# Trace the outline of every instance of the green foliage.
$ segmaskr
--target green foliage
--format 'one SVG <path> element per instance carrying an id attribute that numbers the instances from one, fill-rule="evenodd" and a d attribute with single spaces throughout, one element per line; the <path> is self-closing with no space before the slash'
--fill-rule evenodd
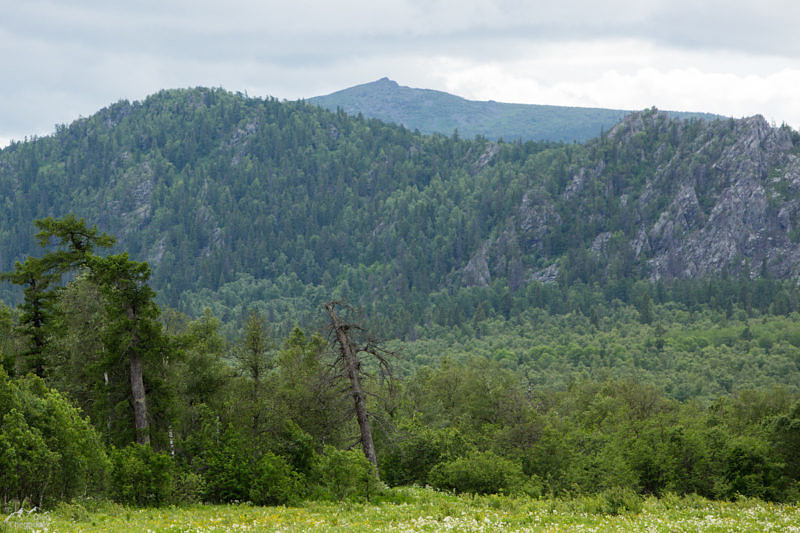
<path id="1" fill-rule="evenodd" d="M 14 312 L 0 301 L 0 365 L 4 368 L 7 373 L 13 373 L 16 362 L 16 354 L 18 350 L 18 338 L 14 331 Z"/>
<path id="2" fill-rule="evenodd" d="M 310 446 L 308 435 L 295 433 L 294 438 L 276 435 L 269 439 L 275 447 L 275 453 L 265 450 L 265 444 L 256 445 L 246 438 L 247 430 L 237 430 L 230 427 L 215 439 L 206 440 L 206 446 L 193 461 L 193 467 L 201 472 L 202 479 L 203 500 L 214 502 L 232 502 L 251 501 L 264 503 L 270 501 L 284 503 L 297 500 L 306 494 L 307 486 L 300 481 L 306 476 L 295 468 L 303 469 L 307 472 L 315 472 L 317 457 Z M 296 462 L 300 466 L 295 466 L 292 461 Z"/>
<path id="3" fill-rule="evenodd" d="M 662 419 L 664 426 L 651 425 L 629 446 L 628 459 L 637 478 L 637 483 L 640 491 L 649 494 L 663 495 L 666 491 L 685 495 L 692 493 L 710 495 L 715 494 L 714 477 L 714 456 L 718 451 L 717 444 L 718 435 L 694 424 L 680 425 Z"/>
<path id="4" fill-rule="evenodd" d="M 520 465 L 508 459 L 498 456 L 491 452 L 483 452 L 475 451 L 456 459 L 438 464 L 432 470 L 429 476 L 432 486 L 440 489 L 481 494 L 489 494 L 502 493 L 513 494 L 521 491 L 526 481 Z"/>
<path id="5" fill-rule="evenodd" d="M 480 373 L 481 363 L 473 358 L 460 363 L 446 362 L 437 372 L 423 367 L 411 381 L 417 386 L 404 389 L 399 416 L 411 416 L 443 427 L 403 427 L 393 444 L 384 444 L 380 451 L 382 472 L 389 483 L 429 483 L 439 487 L 458 490 L 480 490 L 475 486 L 482 481 L 480 463 L 471 457 L 491 453 L 505 457 L 532 479 L 525 490 L 535 494 L 541 490 L 554 494 L 590 494 L 623 489 L 641 494 L 695 493 L 714 498 L 731 498 L 739 494 L 780 501 L 793 498 L 797 477 L 792 454 L 794 443 L 790 396 L 785 390 L 743 391 L 732 397 L 722 397 L 706 407 L 696 402 L 681 403 L 667 397 L 664 391 L 630 379 L 605 381 L 575 380 L 564 389 L 542 386 L 511 397 L 517 402 L 503 402 L 506 412 L 492 422 L 475 423 L 477 416 L 465 417 L 453 415 L 481 405 L 490 406 L 496 394 L 487 375 L 482 382 L 470 380 L 472 372 Z M 442 436 L 458 434 L 456 430 L 469 438 L 468 450 L 460 457 L 443 458 Z M 474 390 L 469 394 L 462 389 L 458 379 L 464 379 Z M 638 324 L 635 312 L 630 318 Z"/>
<path id="6" fill-rule="evenodd" d="M 248 501 L 253 480 L 253 467 L 252 450 L 242 434 L 235 431 L 231 426 L 221 433 L 214 441 L 206 443 L 197 460 L 197 465 L 202 473 L 204 481 L 203 499 L 215 503 Z"/>
<path id="7" fill-rule="evenodd" d="M 191 462 L 191 458 L 198 456 L 204 447 L 213 444 L 208 428 L 204 426 L 223 410 L 229 390 L 233 370 L 226 358 L 227 346 L 219 331 L 220 321 L 207 310 L 200 318 L 192 320 L 173 310 L 166 310 L 162 316 L 165 336 L 169 339 L 173 354 L 177 353 L 178 357 L 172 357 L 161 379 L 171 387 L 172 393 L 168 396 L 169 402 L 166 412 L 172 425 L 173 441 L 178 456 Z M 154 404 L 158 403 L 159 398 L 152 398 Z"/>
<path id="8" fill-rule="evenodd" d="M 603 491 L 598 496 L 599 504 L 595 512 L 612 515 L 627 513 L 637 514 L 642 510 L 643 506 L 642 498 L 635 492 L 631 489 L 626 487 L 614 487 Z"/>
<path id="9" fill-rule="evenodd" d="M 284 505 L 297 501 L 303 494 L 305 480 L 303 476 L 292 470 L 291 466 L 281 457 L 267 452 L 256 462 L 252 485 L 249 492 L 250 500 L 257 505 Z"/>
<path id="10" fill-rule="evenodd" d="M 123 448 L 111 450 L 112 472 L 112 487 L 114 498 L 117 502 L 138 506 L 158 506 L 170 503 L 172 496 L 172 477 L 174 469 L 174 464 L 171 458 L 164 453 L 155 452 L 150 446 L 133 443 Z"/>
<path id="11" fill-rule="evenodd" d="M 32 370 L 40 377 L 44 376 L 45 358 L 45 349 L 49 339 L 50 329 L 54 302 L 57 294 L 50 287 L 58 280 L 59 276 L 51 270 L 50 265 L 44 260 L 30 257 L 21 263 L 16 261 L 14 271 L 0 274 L 0 279 L 23 286 L 24 301 L 19 307 L 19 318 L 17 322 L 17 328 L 21 336 L 28 338 L 28 345 L 20 355 L 19 361 L 22 372 Z"/>
<path id="12" fill-rule="evenodd" d="M 654 305 L 655 324 L 641 324 L 636 307 L 616 302 L 614 306 L 604 307 L 598 327 L 583 313 L 553 314 L 535 308 L 521 311 L 509 320 L 497 316 L 482 321 L 482 338 L 475 338 L 468 328 L 430 326 L 418 329 L 419 339 L 413 342 L 397 342 L 391 346 L 405 355 L 395 368 L 400 375 L 411 376 L 420 366 L 437 367 L 446 359 L 454 364 L 452 384 L 465 383 L 454 389 L 470 397 L 481 387 L 490 386 L 507 372 L 511 372 L 508 386 L 498 384 L 498 397 L 511 397 L 498 405 L 512 405 L 512 411 L 492 415 L 487 404 L 485 413 L 471 411 L 468 415 L 476 420 L 513 415 L 513 406 L 520 404 L 514 397 L 540 387 L 566 388 L 571 381 L 592 376 L 609 376 L 634 379 L 642 383 L 656 385 L 673 398 L 682 401 L 693 399 L 709 402 L 720 396 L 748 389 L 765 390 L 776 384 L 782 385 L 791 393 L 797 392 L 800 381 L 800 338 L 797 334 L 798 315 L 762 315 L 750 318 L 736 310 L 728 320 L 724 309 L 691 308 L 675 303 Z M 445 396 L 444 390 L 452 390 L 443 377 L 437 377 L 442 386 L 427 388 L 422 394 Z M 486 384 L 480 384 L 480 365 L 494 365 L 492 376 Z M 485 361 L 463 365 L 477 354 L 481 354 Z M 748 326 L 752 339 L 742 338 L 741 333 Z M 428 380 L 429 376 L 421 374 L 415 379 Z M 451 395 L 441 399 L 445 406 Z M 469 403 L 464 402 L 458 407 L 466 408 Z"/>
<path id="13" fill-rule="evenodd" d="M 769 417 L 764 421 L 770 441 L 778 453 L 780 458 L 784 465 L 784 471 L 789 479 L 800 480 L 800 403 L 796 403 L 788 413 Z"/>
<path id="14" fill-rule="evenodd" d="M 775 461 L 763 440 L 752 437 L 742 437 L 733 440 L 728 444 L 724 459 L 724 484 L 723 495 L 727 497 L 741 496 L 772 500 L 783 500 L 786 487 L 786 481 L 781 475 L 781 465 Z"/>
<path id="15" fill-rule="evenodd" d="M 430 483 L 430 475 L 433 468 L 440 463 L 452 460 L 464 454 L 471 447 L 458 429 L 452 427 L 440 428 L 428 427 L 417 424 L 411 424 L 407 426 L 401 426 L 398 439 L 382 455 L 380 464 L 382 479 L 390 485 L 408 485 L 412 484 L 425 485 Z"/>
<path id="16" fill-rule="evenodd" d="M 291 419 L 286 419 L 284 426 L 277 436 L 278 442 L 276 446 L 276 450 L 281 457 L 285 459 L 291 468 L 302 474 L 307 475 L 312 472 L 316 464 L 317 457 L 314 446 L 314 438 L 303 430 Z"/>
<path id="17" fill-rule="evenodd" d="M 40 505 L 45 496 L 47 485 L 53 481 L 55 464 L 60 461 L 60 454 L 49 449 L 39 429 L 30 427 L 22 414 L 15 408 L 2 417 L 2 430 L 0 434 L 0 467 L 4 501 L 15 499 L 21 502 L 27 498 Z"/>
<path id="18" fill-rule="evenodd" d="M 14 271 L 0 274 L 0 279 L 24 286 L 24 301 L 20 306 L 18 328 L 24 336 L 29 338 L 29 346 L 22 354 L 24 361 L 23 366 L 33 370 L 38 376 L 43 377 L 47 349 L 51 336 L 55 333 L 53 319 L 55 302 L 58 294 L 55 286 L 61 279 L 63 275 L 85 265 L 87 258 L 96 246 L 107 248 L 114 244 L 114 238 L 104 234 L 99 234 L 96 226 L 89 229 L 83 219 L 78 219 L 73 215 L 68 215 L 59 221 L 50 217 L 34 222 L 41 231 L 35 236 L 42 248 L 48 248 L 52 237 L 59 239 L 58 250 L 49 251 L 41 258 L 28 257 L 23 263 L 16 262 Z"/>
<path id="19" fill-rule="evenodd" d="M 55 391 L 48 389 L 40 379 L 31 376 L 22 380 L 13 380 L 0 368 L 0 443 L 0 498 L 3 502 L 14 500 L 20 503 L 26 499 L 38 505 L 58 499 L 98 493 L 104 490 L 109 466 L 105 451 L 95 430 L 65 398 Z"/>
<path id="20" fill-rule="evenodd" d="M 203 476 L 197 473 L 187 470 L 177 468 L 173 470 L 172 479 L 172 484 L 171 501 L 177 504 L 189 504 L 200 503 L 205 490 L 205 484 Z"/>
<path id="21" fill-rule="evenodd" d="M 326 358 L 328 351 L 328 342 L 319 334 L 308 335 L 296 326 L 285 340 L 276 357 L 276 372 L 274 383 L 275 406 L 281 418 L 291 421 L 278 429 L 288 437 L 283 441 L 295 443 L 296 450 L 285 456 L 297 456 L 298 451 L 307 449 L 306 435 L 311 437 L 310 445 L 320 453 L 325 444 L 340 445 L 351 437 L 343 423 L 352 408 L 352 399 L 343 394 L 334 384 L 332 371 Z M 295 459 L 290 462 L 301 472 L 308 473 L 308 461 Z"/>
<path id="22" fill-rule="evenodd" d="M 246 393 L 246 401 L 242 403 L 242 415 L 248 419 L 244 422 L 252 429 L 252 438 L 261 439 L 265 406 L 262 401 L 266 378 L 266 373 L 271 363 L 270 359 L 272 346 L 266 331 L 264 317 L 256 312 L 251 312 L 244 326 L 243 336 L 233 353 L 237 369 L 242 376 L 245 388 L 249 389 Z"/>
<path id="23" fill-rule="evenodd" d="M 330 447 L 326 447 L 323 454 L 320 458 L 316 473 L 316 478 L 322 489 L 322 496 L 335 499 L 340 501 L 347 500 L 368 500 L 379 493 L 381 486 L 374 474 L 374 470 L 372 465 L 360 450 L 354 449 L 345 451 Z"/>
<path id="24" fill-rule="evenodd" d="M 265 318 L 258 313 L 252 310 L 244 326 L 244 332 L 240 347 L 235 353 L 236 359 L 240 367 L 240 371 L 246 375 L 254 382 L 255 388 L 268 368 L 268 353 L 272 346 L 265 329 Z"/>
<path id="25" fill-rule="evenodd" d="M 117 240 L 113 237 L 105 233 L 100 233 L 96 225 L 89 227 L 83 218 L 77 218 L 74 214 L 69 214 L 60 219 L 48 217 L 34 221 L 35 226 L 40 230 L 34 237 L 43 249 L 51 245 L 51 239 L 57 239 L 59 249 L 55 252 L 48 254 L 48 262 L 63 272 L 71 270 L 84 264 L 87 256 L 93 254 L 95 247 L 111 248 Z"/>

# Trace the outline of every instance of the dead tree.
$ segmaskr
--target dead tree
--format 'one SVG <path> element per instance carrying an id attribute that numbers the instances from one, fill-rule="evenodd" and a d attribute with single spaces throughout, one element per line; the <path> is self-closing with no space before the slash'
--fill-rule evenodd
<path id="1" fill-rule="evenodd" d="M 343 321 L 336 312 L 335 307 L 341 302 L 335 301 L 323 304 L 329 316 L 333 335 L 339 348 L 339 354 L 336 360 L 336 364 L 341 364 L 349 380 L 349 389 L 354 401 L 355 412 L 360 431 L 360 439 L 365 456 L 372 463 L 375 476 L 379 478 L 378 468 L 369 415 L 366 403 L 366 394 L 361 383 L 361 363 L 357 354 L 363 352 L 375 356 L 381 368 L 390 374 L 388 362 L 384 356 L 384 351 L 380 349 L 372 339 L 368 339 L 365 345 L 359 347 L 351 334 L 352 330 L 364 331 L 360 327 Z"/>

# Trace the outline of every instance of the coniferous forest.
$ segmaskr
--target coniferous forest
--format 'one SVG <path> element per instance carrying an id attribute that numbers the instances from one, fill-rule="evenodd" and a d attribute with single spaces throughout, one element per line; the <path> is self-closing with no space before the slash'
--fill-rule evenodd
<path id="1" fill-rule="evenodd" d="M 136 506 L 245 502 L 261 505 L 389 498 L 393 487 L 419 485 L 452 492 L 542 498 L 598 497 L 614 511 L 639 508 L 644 498 L 696 495 L 715 500 L 746 498 L 795 503 L 800 496 L 800 296 L 796 281 L 795 166 L 800 149 L 798 132 L 750 120 L 681 120 L 647 109 L 587 143 L 508 142 L 430 135 L 297 102 L 256 99 L 215 89 L 164 91 L 138 103 L 120 102 L 44 137 L 26 140 L 0 151 L 0 267 L 4 272 L 0 316 L 0 504 L 14 511 L 22 505 L 45 507 L 89 497 Z M 722 251 L 695 248 L 730 222 L 731 189 L 763 194 L 763 209 L 740 222 L 747 238 Z M 759 159 L 736 147 L 756 135 Z"/>

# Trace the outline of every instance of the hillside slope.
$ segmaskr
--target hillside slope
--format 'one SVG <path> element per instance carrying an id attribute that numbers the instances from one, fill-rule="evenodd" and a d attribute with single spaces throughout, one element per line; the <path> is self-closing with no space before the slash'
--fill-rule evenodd
<path id="1" fill-rule="evenodd" d="M 568 279 L 589 282 L 618 277 L 684 279 L 732 274 L 752 278 L 766 276 L 788 279 L 800 278 L 800 227 L 796 223 L 800 209 L 800 160 L 798 156 L 799 135 L 787 127 L 773 128 L 760 116 L 739 120 L 681 121 L 654 110 L 631 114 L 601 139 L 588 143 L 570 166 L 567 155 L 561 155 L 564 170 L 550 168 L 551 182 L 529 186 L 504 228 L 481 245 L 462 272 L 463 283 L 489 284 L 493 276 L 507 277 L 509 261 L 516 257 L 564 257 L 559 263 L 533 274 L 534 279 L 555 279 L 560 267 Z"/>
<path id="2" fill-rule="evenodd" d="M 508 310 L 502 291 L 516 291 L 536 280 L 606 285 L 622 280 L 689 278 L 720 275 L 800 278 L 798 134 L 787 128 L 771 128 L 760 116 L 742 120 L 680 120 L 654 109 L 632 114 L 602 137 L 583 144 L 505 143 L 413 133 L 399 126 L 332 112 L 301 102 L 254 99 L 216 89 L 162 91 L 141 102 L 120 102 L 58 130 L 54 136 L 14 144 L 0 152 L 0 202 L 6 215 L 0 222 L 0 270 L 10 270 L 14 261 L 35 252 L 32 220 L 74 212 L 119 237 L 119 247 L 150 263 L 161 302 L 196 314 L 207 304 L 226 318 L 241 317 L 255 301 L 272 318 L 295 322 L 300 312 L 316 312 L 315 304 L 334 295 L 367 305 L 403 332 L 412 324 L 455 313 L 444 301 L 460 289 L 491 287 L 493 296 L 471 296 L 464 317 L 482 300 Z M 19 296 L 6 284 L 0 297 L 12 304 Z"/>
<path id="3" fill-rule="evenodd" d="M 362 114 L 367 117 L 403 125 L 407 128 L 425 133 L 438 133 L 450 135 L 457 130 L 462 137 L 472 138 L 478 135 L 494 140 L 544 140 L 570 142 L 577 141 L 581 142 L 597 136 L 617 124 L 629 111 L 609 109 L 504 103 L 492 101 L 472 101 L 441 91 L 405 87 L 386 77 L 376 81 L 341 90 L 328 95 L 311 98 L 307 101 L 335 111 L 339 108 L 352 115 Z M 678 118 L 716 118 L 711 114 L 674 112 L 670 114 Z"/>

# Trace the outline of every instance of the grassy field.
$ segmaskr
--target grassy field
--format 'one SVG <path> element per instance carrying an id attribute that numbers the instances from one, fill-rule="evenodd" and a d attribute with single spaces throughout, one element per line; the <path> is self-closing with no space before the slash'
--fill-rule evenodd
<path id="1" fill-rule="evenodd" d="M 14 515 L 0 522 L 0 531 L 118 531 L 123 532 L 168 531 L 212 532 L 231 531 L 353 531 L 357 532 L 398 531 L 629 531 L 715 531 L 719 532 L 742 531 L 800 531 L 800 506 L 771 504 L 755 500 L 743 500 L 735 502 L 715 502 L 695 497 L 620 501 L 602 496 L 563 500 L 542 500 L 496 496 L 477 497 L 448 495 L 424 489 L 404 488 L 393 490 L 373 504 L 311 502 L 300 507 L 256 507 L 249 505 L 196 505 L 155 509 L 133 509 L 104 502 L 63 504 L 51 511 Z"/>

